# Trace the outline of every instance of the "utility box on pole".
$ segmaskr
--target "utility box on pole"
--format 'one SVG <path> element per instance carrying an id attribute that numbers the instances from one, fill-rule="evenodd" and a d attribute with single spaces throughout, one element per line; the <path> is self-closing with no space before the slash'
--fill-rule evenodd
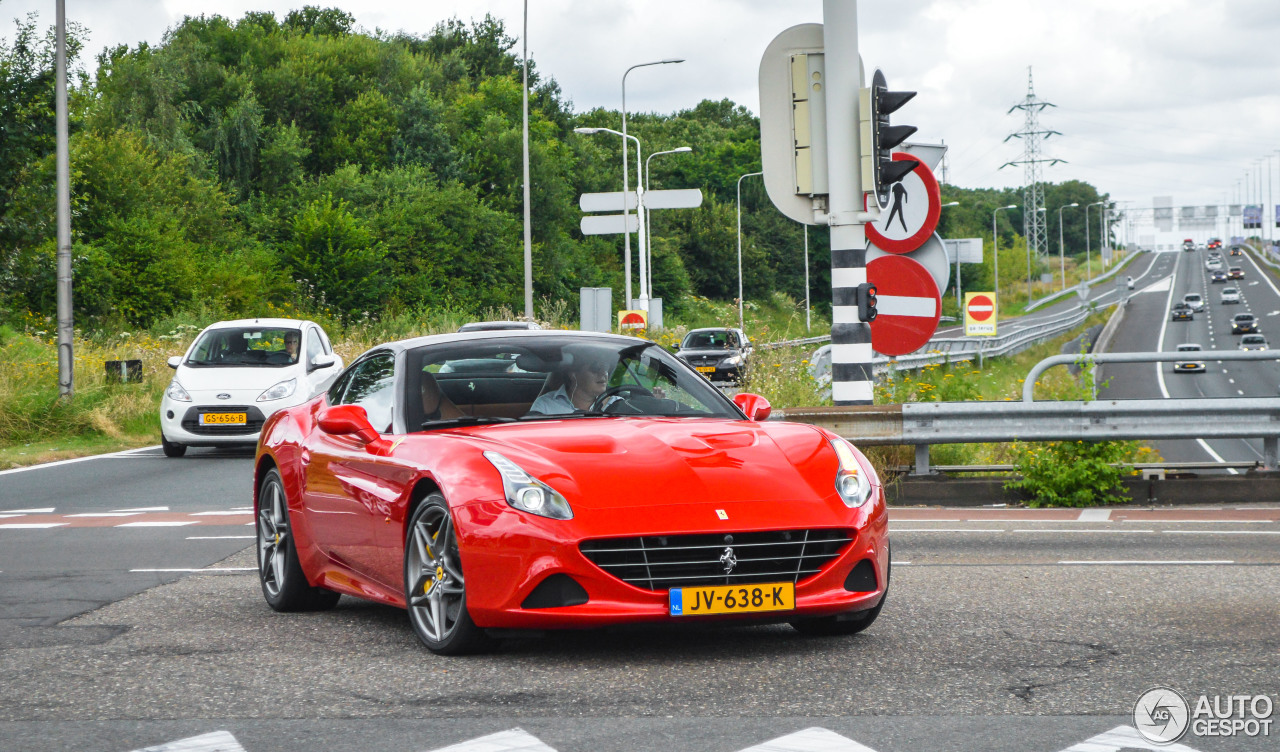
<path id="1" fill-rule="evenodd" d="M 586 331 L 609 332 L 613 331 L 613 312 L 611 288 L 605 287 L 582 287 L 580 291 L 580 330 Z"/>

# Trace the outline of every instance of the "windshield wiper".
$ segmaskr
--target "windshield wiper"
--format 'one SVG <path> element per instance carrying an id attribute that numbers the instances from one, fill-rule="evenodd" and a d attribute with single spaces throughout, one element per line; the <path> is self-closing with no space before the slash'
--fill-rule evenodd
<path id="1" fill-rule="evenodd" d="M 516 422 L 516 418 L 480 416 L 466 416 L 458 418 L 439 420 L 427 420 L 422 422 L 421 426 L 424 430 L 430 428 L 442 428 L 492 424 Z"/>

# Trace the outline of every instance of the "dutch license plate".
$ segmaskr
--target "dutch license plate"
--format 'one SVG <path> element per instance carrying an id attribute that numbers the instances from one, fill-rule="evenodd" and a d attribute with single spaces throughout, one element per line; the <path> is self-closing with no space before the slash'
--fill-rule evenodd
<path id="1" fill-rule="evenodd" d="M 673 588 L 669 592 L 669 608 L 672 616 L 691 616 L 746 613 L 791 610 L 795 609 L 794 582 L 741 585 Z"/>
<path id="2" fill-rule="evenodd" d="M 247 425 L 247 414 L 243 412 L 238 413 L 204 413 L 200 415 L 200 423 L 203 425 Z"/>
<path id="3" fill-rule="evenodd" d="M 695 369 L 701 373 L 714 373 L 716 369 L 714 366 L 699 366 Z"/>

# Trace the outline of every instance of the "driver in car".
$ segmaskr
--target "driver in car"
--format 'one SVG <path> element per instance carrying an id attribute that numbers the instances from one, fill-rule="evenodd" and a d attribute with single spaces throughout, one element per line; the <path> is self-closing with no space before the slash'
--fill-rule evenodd
<path id="1" fill-rule="evenodd" d="M 547 415 L 587 411 L 606 390 L 615 356 L 609 349 L 580 345 L 571 345 L 564 348 L 562 362 L 563 383 L 559 388 L 539 396 L 530 408 L 530 412 Z M 615 396 L 595 409 L 603 410 L 609 404 L 619 398 Z"/>

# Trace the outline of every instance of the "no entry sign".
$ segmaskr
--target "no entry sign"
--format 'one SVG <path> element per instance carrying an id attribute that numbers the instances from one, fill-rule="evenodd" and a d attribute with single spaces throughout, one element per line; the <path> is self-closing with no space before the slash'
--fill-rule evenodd
<path id="1" fill-rule="evenodd" d="M 891 253 L 905 253 L 913 251 L 926 242 L 934 233 L 940 216 L 941 204 L 940 190 L 933 173 L 921 162 L 917 168 L 891 187 L 889 209 L 881 212 L 879 218 L 865 227 L 867 239 L 877 247 Z M 895 161 L 913 159 L 910 155 L 899 152 L 892 155 Z"/>
<path id="2" fill-rule="evenodd" d="M 892 356 L 904 355 L 921 349 L 935 333 L 940 316 L 940 294 L 932 275 L 923 265 L 907 257 L 894 255 L 875 259 L 867 263 L 867 280 L 877 287 L 878 315 L 870 324 L 873 349 L 882 354 Z"/>
<path id="3" fill-rule="evenodd" d="M 996 334 L 996 313 L 992 293 L 966 293 L 965 298 L 964 312 L 965 332 L 966 336 L 991 336 Z"/>

